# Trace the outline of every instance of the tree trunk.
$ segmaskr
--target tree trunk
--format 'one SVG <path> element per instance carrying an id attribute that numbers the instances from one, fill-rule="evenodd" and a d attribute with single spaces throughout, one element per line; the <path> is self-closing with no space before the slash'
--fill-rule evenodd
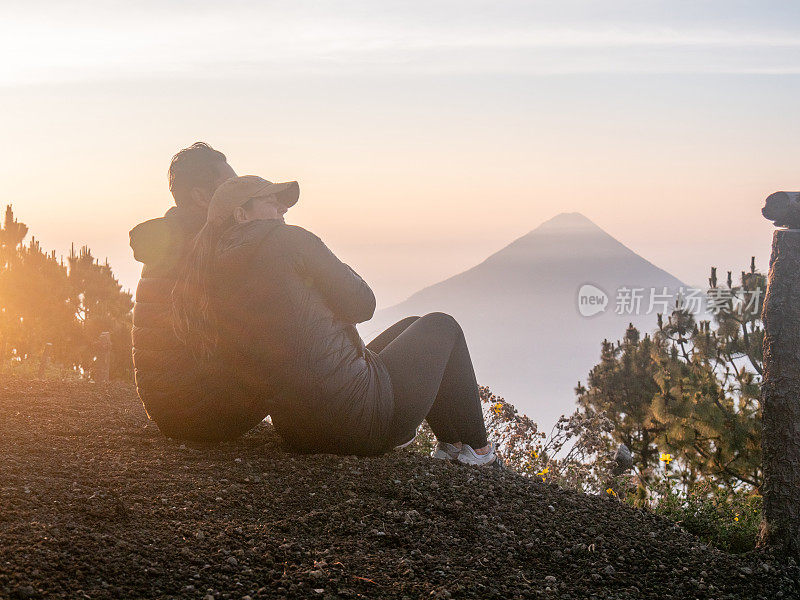
<path id="1" fill-rule="evenodd" d="M 102 332 L 99 337 L 97 344 L 98 351 L 94 367 L 94 378 L 96 382 L 104 383 L 109 381 L 111 353 L 112 344 L 110 332 Z"/>
<path id="2" fill-rule="evenodd" d="M 762 422 L 763 484 L 761 490 L 764 500 L 759 545 L 771 547 L 796 557 L 800 556 L 800 230 L 778 230 L 774 233 L 767 291 L 763 308 L 764 338 L 764 366 L 761 402 Z"/>
<path id="3" fill-rule="evenodd" d="M 51 360 L 53 345 L 52 343 L 46 343 L 40 359 L 38 374 L 38 379 L 44 379 L 46 376 L 47 370 L 49 367 Z"/>

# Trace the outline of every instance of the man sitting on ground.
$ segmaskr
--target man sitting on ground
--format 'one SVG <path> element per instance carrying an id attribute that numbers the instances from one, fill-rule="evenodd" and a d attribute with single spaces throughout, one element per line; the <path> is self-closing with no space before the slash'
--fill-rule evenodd
<path id="1" fill-rule="evenodd" d="M 176 205 L 168 210 L 164 216 L 143 222 L 130 230 L 130 243 L 136 260 L 143 263 L 142 275 L 136 290 L 132 334 L 135 377 L 138 393 L 150 418 L 156 422 L 163 433 L 169 435 L 173 425 L 188 417 L 192 407 L 209 391 L 210 373 L 201 373 L 173 332 L 170 320 L 171 296 L 176 277 L 176 269 L 192 240 L 206 221 L 208 205 L 215 191 L 223 182 L 236 175 L 223 154 L 202 141 L 178 152 L 173 158 L 168 171 L 169 187 Z"/>

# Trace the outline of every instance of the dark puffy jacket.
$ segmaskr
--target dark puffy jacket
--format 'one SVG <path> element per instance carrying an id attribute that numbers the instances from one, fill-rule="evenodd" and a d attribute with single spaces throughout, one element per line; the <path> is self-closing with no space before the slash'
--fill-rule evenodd
<path id="1" fill-rule="evenodd" d="M 393 410 L 393 392 L 388 372 L 377 354 L 366 348 L 354 324 L 371 319 L 375 309 L 375 296 L 369 287 L 356 272 L 338 259 L 316 235 L 299 226 L 289 225 L 282 218 L 235 225 L 224 233 L 217 247 L 212 298 L 221 329 L 221 361 L 236 366 L 235 379 L 272 397 L 270 412 L 276 428 L 290 445 L 301 451 L 348 453 L 375 453 L 385 450 L 385 440 Z"/>
<path id="2" fill-rule="evenodd" d="M 202 390 L 203 374 L 197 371 L 193 361 L 173 332 L 170 320 L 170 295 L 175 282 L 177 265 L 187 249 L 188 245 L 205 222 L 205 212 L 173 207 L 164 216 L 141 223 L 130 231 L 130 243 L 136 260 L 144 264 L 141 277 L 136 290 L 132 329 L 133 359 L 137 389 L 148 415 L 161 426 L 185 418 Z"/>
<path id="3" fill-rule="evenodd" d="M 134 368 L 138 392 L 148 414 L 158 425 L 161 432 L 170 437 L 199 441 L 218 441 L 237 437 L 260 422 L 269 412 L 272 400 L 261 385 L 254 389 L 238 376 L 230 361 L 218 361 L 200 369 L 185 347 L 174 334 L 170 319 L 172 289 L 176 280 L 177 268 L 195 236 L 205 222 L 205 210 L 192 210 L 174 207 L 162 217 L 144 222 L 130 231 L 130 238 L 135 258 L 144 264 L 141 278 L 137 288 L 132 331 Z"/>

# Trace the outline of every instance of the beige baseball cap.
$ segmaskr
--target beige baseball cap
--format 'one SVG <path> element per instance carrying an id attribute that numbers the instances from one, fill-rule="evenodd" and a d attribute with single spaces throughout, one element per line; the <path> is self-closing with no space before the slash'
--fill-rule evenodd
<path id="1" fill-rule="evenodd" d="M 235 208 L 244 204 L 250 199 L 274 195 L 280 204 L 288 208 L 296 204 L 299 198 L 299 185 L 297 181 L 278 183 L 273 183 L 258 176 L 246 175 L 231 178 L 222 183 L 214 194 L 209 205 L 207 217 L 207 222 L 219 224 L 232 215 Z"/>

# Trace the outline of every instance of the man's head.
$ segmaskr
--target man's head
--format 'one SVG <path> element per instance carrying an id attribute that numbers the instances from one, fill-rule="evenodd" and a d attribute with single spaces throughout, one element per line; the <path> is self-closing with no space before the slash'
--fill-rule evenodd
<path id="1" fill-rule="evenodd" d="M 196 142 L 189 147 L 181 150 L 173 156 L 168 173 L 170 190 L 177 206 L 188 207 L 207 207 L 216 189 L 226 180 L 237 175 L 228 164 L 225 155 L 203 142 Z"/>

